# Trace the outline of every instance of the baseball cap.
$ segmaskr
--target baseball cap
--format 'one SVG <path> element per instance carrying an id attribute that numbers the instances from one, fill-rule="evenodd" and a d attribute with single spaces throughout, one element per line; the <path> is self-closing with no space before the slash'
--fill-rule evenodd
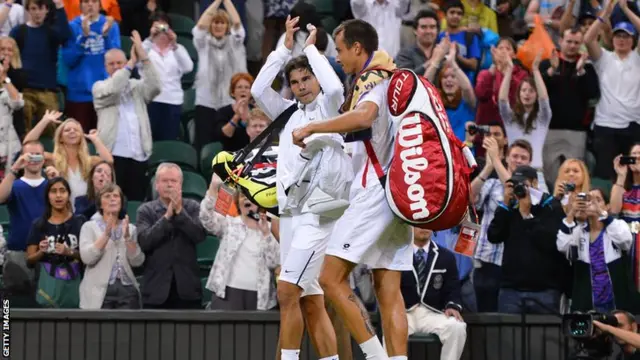
<path id="1" fill-rule="evenodd" d="M 537 171 L 533 168 L 529 166 L 520 166 L 516 168 L 516 169 L 509 180 L 511 182 L 523 182 L 526 180 L 532 180 L 537 179 Z"/>
<path id="2" fill-rule="evenodd" d="M 613 29 L 613 33 L 615 33 L 619 31 L 623 31 L 632 36 L 636 36 L 637 32 L 635 28 L 630 22 L 623 21 L 618 23 L 617 23 Z"/>
<path id="3" fill-rule="evenodd" d="M 579 18 L 578 19 L 578 23 L 580 23 L 584 20 L 589 19 L 594 19 L 594 21 L 597 17 L 595 14 L 589 11 L 587 11 L 585 12 L 580 14 Z"/>

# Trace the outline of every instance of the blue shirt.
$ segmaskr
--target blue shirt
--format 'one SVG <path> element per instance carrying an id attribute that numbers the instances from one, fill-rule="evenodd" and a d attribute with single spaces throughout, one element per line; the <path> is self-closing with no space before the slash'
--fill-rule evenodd
<path id="1" fill-rule="evenodd" d="M 70 29 L 64 8 L 56 9 L 55 20 L 53 25 L 44 24 L 38 27 L 26 26 L 26 30 L 22 36 L 21 24 L 15 27 L 11 30 L 10 36 L 15 39 L 22 38 L 24 45 L 20 50 L 23 68 L 27 78 L 26 88 L 50 90 L 54 91 L 57 87 L 57 54 L 59 46 L 68 40 L 71 35 Z"/>
<path id="2" fill-rule="evenodd" d="M 434 241 L 440 246 L 452 251 L 455 257 L 459 275 L 459 279 L 463 280 L 470 276 L 470 274 L 474 267 L 473 260 L 469 257 L 459 254 L 454 251 L 459 232 L 459 227 L 455 228 L 436 232 L 433 232 L 432 239 Z"/>
<path id="3" fill-rule="evenodd" d="M 481 44 L 478 36 L 473 36 L 467 44 L 468 37 L 466 31 L 462 31 L 454 34 L 449 33 L 449 37 L 452 42 L 456 42 L 458 45 L 458 54 L 464 58 L 468 59 L 475 58 L 480 62 L 482 54 Z M 474 83 L 476 74 L 475 70 L 469 70 L 463 69 L 463 70 L 470 80 L 472 84 Z M 438 36 L 438 43 L 445 36 L 445 32 L 441 32 Z"/>
<path id="4" fill-rule="evenodd" d="M 104 57 L 107 50 L 121 47 L 119 27 L 115 21 L 106 37 L 102 36 L 102 29 L 106 21 L 105 16 L 101 15 L 98 19 L 90 25 L 89 35 L 85 36 L 82 29 L 82 16 L 78 16 L 69 23 L 73 35 L 65 44 L 61 51 L 62 55 L 63 65 L 67 70 L 67 85 L 68 91 L 66 98 L 71 101 L 78 102 L 92 102 L 92 87 L 95 82 L 107 79 Z"/>
<path id="5" fill-rule="evenodd" d="M 461 99 L 460 103 L 456 109 L 448 108 L 445 109 L 449 119 L 451 127 L 455 134 L 461 141 L 465 142 L 465 123 L 470 121 L 473 122 L 475 121 L 475 108 L 470 107 L 465 101 Z"/>
<path id="6" fill-rule="evenodd" d="M 7 201 L 7 204 L 10 217 L 10 226 L 7 244 L 8 250 L 19 251 L 26 251 L 27 240 L 33 221 L 38 218 L 42 217 L 45 211 L 45 192 L 48 182 L 46 178 L 39 186 L 33 187 L 21 179 L 14 181 L 10 195 Z"/>

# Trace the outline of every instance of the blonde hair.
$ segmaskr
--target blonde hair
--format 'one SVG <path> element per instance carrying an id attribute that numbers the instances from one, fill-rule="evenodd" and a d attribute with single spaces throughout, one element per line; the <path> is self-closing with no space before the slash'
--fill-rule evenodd
<path id="1" fill-rule="evenodd" d="M 230 33 L 231 26 L 231 22 L 229 14 L 223 9 L 216 9 L 211 16 L 211 24 L 212 24 L 217 21 L 221 21 L 227 24 L 227 27 L 226 34 Z M 211 27 L 210 25 L 209 31 L 211 32 Z"/>
<path id="2" fill-rule="evenodd" d="M 272 121 L 262 110 L 256 107 L 251 110 L 249 114 L 249 118 L 246 125 L 250 125 L 253 120 L 257 120 L 258 119 L 267 121 L 267 125 L 271 123 Z"/>
<path id="3" fill-rule="evenodd" d="M 67 160 L 67 155 L 61 139 L 63 130 L 69 123 L 75 123 L 80 129 L 81 135 L 77 153 L 81 174 L 84 180 L 88 181 L 92 166 L 91 158 L 88 147 L 81 124 L 76 120 L 72 118 L 68 118 L 56 129 L 54 137 L 54 148 L 53 152 L 54 160 L 54 166 L 60 173 L 62 177 L 67 178 L 69 166 Z"/>
<path id="4" fill-rule="evenodd" d="M 558 171 L 558 175 L 555 182 L 554 187 L 554 192 L 558 185 L 565 181 L 564 174 L 567 167 L 572 164 L 577 164 L 581 170 L 583 174 L 583 182 L 581 187 L 576 189 L 575 191 L 580 193 L 581 192 L 588 193 L 590 190 L 590 176 L 586 165 L 583 161 L 574 158 L 570 158 L 565 160 L 560 167 Z"/>
<path id="5" fill-rule="evenodd" d="M 12 38 L 7 36 L 4 36 L 0 37 L 0 43 L 6 41 L 10 43 L 13 49 L 13 55 L 10 61 L 10 64 L 13 69 L 21 69 L 22 65 L 20 51 L 15 40 Z"/>

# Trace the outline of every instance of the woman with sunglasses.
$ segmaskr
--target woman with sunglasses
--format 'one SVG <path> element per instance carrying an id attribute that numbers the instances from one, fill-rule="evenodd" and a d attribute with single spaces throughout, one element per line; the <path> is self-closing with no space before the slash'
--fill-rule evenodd
<path id="1" fill-rule="evenodd" d="M 205 229 L 220 239 L 220 245 L 205 287 L 214 293 L 209 309 L 215 310 L 268 310 L 274 308 L 277 304 L 275 288 L 271 273 L 280 264 L 279 244 L 274 235 L 277 224 L 275 218 L 269 224 L 265 213 L 259 213 L 258 207 L 239 192 L 234 193 L 234 203 L 239 210 L 240 216 L 222 215 L 216 211 L 216 201 L 222 181 L 218 175 L 213 174 L 208 192 L 200 207 L 200 220 Z"/>
<path id="2" fill-rule="evenodd" d="M 32 265 L 39 265 L 39 277 L 36 296 L 37 302 L 44 307 L 61 308 L 79 308 L 79 289 L 82 273 L 79 250 L 79 238 L 80 230 L 86 219 L 82 216 L 74 216 L 70 200 L 71 189 L 68 182 L 63 177 L 57 177 L 50 180 L 45 191 L 45 214 L 33 223 L 27 242 L 27 262 Z"/>

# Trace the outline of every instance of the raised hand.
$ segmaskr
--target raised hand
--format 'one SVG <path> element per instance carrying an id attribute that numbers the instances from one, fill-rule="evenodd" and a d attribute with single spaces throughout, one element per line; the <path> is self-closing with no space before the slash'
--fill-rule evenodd
<path id="1" fill-rule="evenodd" d="M 576 70 L 577 74 L 582 75 L 584 71 L 584 68 L 588 59 L 588 54 L 586 53 L 582 53 L 578 61 L 576 66 Z M 626 2 L 626 0 L 625 1 L 622 2 Z"/>
<path id="2" fill-rule="evenodd" d="M 614 169 L 616 173 L 619 178 L 626 178 L 628 171 L 628 167 L 629 166 L 620 164 L 620 160 L 622 156 L 623 155 L 619 155 L 614 158 Z"/>
<path id="3" fill-rule="evenodd" d="M 115 21 L 113 17 L 109 16 L 107 16 L 104 24 L 101 31 L 103 37 L 107 37 L 111 29 L 114 22 Z"/>
<path id="4" fill-rule="evenodd" d="M 284 44 L 287 49 L 291 50 L 293 49 L 294 39 L 295 32 L 296 32 L 300 29 L 297 26 L 299 22 L 299 16 L 292 19 L 290 15 L 288 15 L 285 24 L 285 40 Z"/>
<path id="5" fill-rule="evenodd" d="M 305 47 L 309 46 L 310 45 L 315 45 L 317 33 L 317 30 L 315 26 L 311 24 L 308 24 L 307 26 L 307 30 L 309 33 L 309 35 L 305 43 Z"/>
<path id="6" fill-rule="evenodd" d="M 270 228 L 265 213 L 260 213 L 260 218 L 258 222 L 258 227 L 265 237 L 270 235 Z"/>
<path id="7" fill-rule="evenodd" d="M 60 176 L 60 174 L 58 170 L 53 166 L 49 166 L 45 168 L 45 173 L 48 179 L 51 179 Z"/>
<path id="8" fill-rule="evenodd" d="M 455 41 L 454 43 L 453 41 L 452 46 L 449 46 L 449 50 L 447 55 L 446 58 L 447 62 L 451 65 L 455 65 L 456 63 L 456 56 L 458 48 L 458 45 Z"/>
<path id="9" fill-rule="evenodd" d="M 560 60 L 559 59 L 558 51 L 555 49 L 553 49 L 552 52 L 550 59 L 550 64 L 554 71 L 559 67 Z"/>
<path id="10" fill-rule="evenodd" d="M 91 129 L 88 134 L 85 134 L 85 138 L 89 140 L 93 143 L 94 143 L 99 140 L 98 135 L 98 133 L 96 129 Z"/>
<path id="11" fill-rule="evenodd" d="M 213 173 L 211 179 L 210 185 L 208 190 L 210 196 L 216 196 L 222 183 L 223 183 L 222 179 L 215 173 Z"/>
<path id="12" fill-rule="evenodd" d="M 130 236 L 131 238 L 129 226 L 130 222 L 129 217 L 128 215 L 125 215 L 125 217 L 122 222 L 123 229 L 124 233 L 124 239 L 129 242 Z"/>
<path id="13" fill-rule="evenodd" d="M 90 32 L 90 21 L 89 17 L 84 17 L 82 20 L 81 25 L 84 37 L 89 36 Z"/>
<path id="14" fill-rule="evenodd" d="M 46 110 L 45 113 L 42 118 L 41 121 L 45 121 L 58 125 L 62 123 L 60 119 L 61 115 L 62 117 L 62 112 L 61 112 L 54 110 Z"/>

